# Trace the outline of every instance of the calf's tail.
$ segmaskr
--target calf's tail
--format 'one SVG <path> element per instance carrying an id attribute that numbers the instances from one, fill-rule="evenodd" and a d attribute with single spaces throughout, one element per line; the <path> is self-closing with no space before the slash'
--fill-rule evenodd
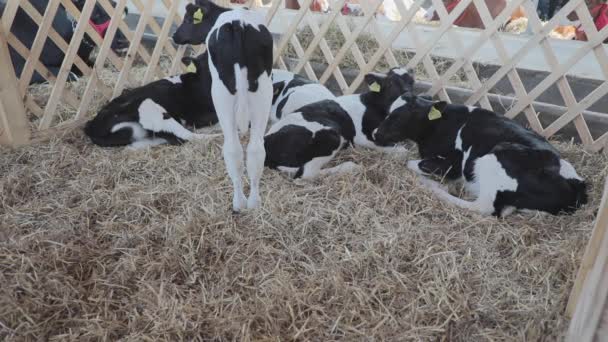
<path id="1" fill-rule="evenodd" d="M 248 95 L 249 87 L 247 75 L 247 69 L 240 69 L 238 64 L 233 65 L 235 69 L 236 93 L 237 98 L 236 109 L 235 108 L 236 116 L 236 123 L 239 131 L 243 133 L 247 132 L 249 130 L 250 118 L 250 112 L 248 106 Z"/>

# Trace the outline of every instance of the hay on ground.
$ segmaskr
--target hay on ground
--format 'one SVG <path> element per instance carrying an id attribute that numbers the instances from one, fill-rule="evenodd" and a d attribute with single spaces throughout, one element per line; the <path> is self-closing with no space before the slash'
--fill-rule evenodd
<path id="1" fill-rule="evenodd" d="M 222 162 L 221 139 L 134 151 L 94 147 L 79 129 L 42 144 L 0 151 L 0 340 L 193 340 L 346 340 L 435 340 L 464 341 L 557 339 L 565 333 L 568 321 L 563 314 L 572 283 L 591 230 L 604 178 L 608 175 L 606 156 L 587 153 L 576 145 L 561 143 L 557 146 L 590 183 L 591 202 L 572 216 L 517 214 L 501 220 L 448 207 L 418 185 L 415 176 L 405 168 L 405 161 L 417 157 L 414 152 L 394 157 L 363 149 L 342 152 L 338 161 L 353 161 L 363 166 L 361 172 L 311 181 L 293 181 L 278 172 L 266 170 L 262 184 L 263 208 L 237 216 L 230 215 L 232 187 Z M 90 111 L 95 113 L 101 102 L 96 101 Z M 66 118 L 75 114 L 66 109 Z"/>
<path id="2" fill-rule="evenodd" d="M 3 148 L 0 154 L 0 319 L 2 340 L 44 339 L 177 340 L 309 340 L 313 341 L 344 340 L 439 340 L 462 341 L 558 339 L 566 331 L 568 320 L 562 315 L 599 203 L 601 184 L 607 173 L 605 156 L 586 153 L 575 145 L 559 144 L 559 148 L 591 183 L 591 203 L 571 217 L 521 213 L 502 220 L 450 208 L 417 185 L 415 176 L 404 168 L 405 160 L 417 157 L 415 152 L 393 157 L 366 150 L 354 150 L 342 152 L 340 161 L 352 160 L 364 166 L 361 172 L 311 181 L 293 181 L 277 172 L 266 170 L 262 183 L 263 209 L 236 216 L 230 215 L 231 185 L 222 162 L 221 139 L 187 144 L 181 147 L 164 146 L 142 151 L 94 147 L 79 130 L 45 144 L 14 149 Z"/>

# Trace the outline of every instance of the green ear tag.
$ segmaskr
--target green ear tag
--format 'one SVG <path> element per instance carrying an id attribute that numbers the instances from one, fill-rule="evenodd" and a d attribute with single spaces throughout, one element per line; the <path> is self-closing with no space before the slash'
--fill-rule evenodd
<path id="1" fill-rule="evenodd" d="M 432 107 L 428 115 L 428 119 L 431 120 L 431 121 L 440 119 L 442 116 L 441 112 L 434 107 Z"/>
<path id="2" fill-rule="evenodd" d="M 199 24 L 202 22 L 203 18 L 203 14 L 202 9 L 199 8 L 193 15 L 193 23 L 195 24 Z"/>
<path id="3" fill-rule="evenodd" d="M 197 68 L 195 64 L 192 62 L 187 66 L 186 71 L 188 73 L 195 73 L 197 72 Z"/>
<path id="4" fill-rule="evenodd" d="M 370 91 L 375 92 L 380 92 L 381 90 L 381 85 L 376 82 L 372 83 L 369 87 Z"/>

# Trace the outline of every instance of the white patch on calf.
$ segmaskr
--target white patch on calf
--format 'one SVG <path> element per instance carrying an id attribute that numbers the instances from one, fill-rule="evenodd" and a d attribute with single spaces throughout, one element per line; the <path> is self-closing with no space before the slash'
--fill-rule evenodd
<path id="1" fill-rule="evenodd" d="M 147 132 L 142 126 L 142 125 L 136 122 L 122 122 L 117 124 L 112 127 L 111 132 L 114 133 L 124 128 L 130 128 L 132 133 L 132 140 L 135 141 L 141 140 L 147 137 L 148 133 Z"/>
<path id="2" fill-rule="evenodd" d="M 466 124 L 459 129 L 459 130 L 456 137 L 455 144 L 455 149 L 459 151 L 463 152 L 462 165 L 461 165 L 463 176 L 464 178 L 464 170 L 472 149 L 471 145 L 465 152 L 463 149 L 463 143 L 461 134 Z"/>
<path id="3" fill-rule="evenodd" d="M 266 134 L 267 135 L 273 134 L 277 132 L 282 128 L 289 125 L 294 125 L 305 128 L 313 133 L 314 138 L 315 133 L 321 130 L 330 128 L 323 125 L 315 121 L 308 121 L 304 119 L 301 112 L 297 112 L 287 116 L 272 126 Z"/>
<path id="4" fill-rule="evenodd" d="M 272 72 L 272 82 L 274 83 L 285 82 L 287 83 L 295 78 L 295 74 L 286 70 L 280 69 L 273 69 Z"/>
<path id="5" fill-rule="evenodd" d="M 261 200 L 259 193 L 259 186 L 263 172 L 266 155 L 264 144 L 264 134 L 268 124 L 272 104 L 273 90 L 271 76 L 263 72 L 257 79 L 258 88 L 255 93 L 247 93 L 247 103 L 250 114 L 249 119 L 251 122 L 250 136 L 247 148 L 247 171 L 250 182 L 250 193 L 247 204 L 248 208 L 255 208 L 260 206 Z"/>
<path id="6" fill-rule="evenodd" d="M 503 218 L 509 215 L 510 215 L 515 212 L 517 208 L 513 206 L 505 206 L 501 212 L 500 215 L 500 217 L 504 217 Z"/>
<path id="7" fill-rule="evenodd" d="M 235 110 L 236 116 L 236 123 L 238 128 L 240 132 L 246 133 L 249 129 L 250 117 L 250 110 L 249 106 L 247 102 L 247 96 L 249 84 L 248 83 L 248 72 L 246 67 L 242 67 L 238 64 L 234 64 L 234 73 L 236 80 L 236 106 Z"/>
<path id="8" fill-rule="evenodd" d="M 466 182 L 467 187 L 481 190 L 475 195 L 476 199 L 472 202 L 464 200 L 452 195 L 438 183 L 424 177 L 419 178 L 419 182 L 441 198 L 449 203 L 465 209 L 473 210 L 485 215 L 490 215 L 495 211 L 494 202 L 499 191 L 516 191 L 519 183 L 508 175 L 494 154 L 488 154 L 476 160 L 474 170 L 475 179 L 471 182 Z M 506 206 L 500 214 L 504 216 L 513 212 L 514 208 L 511 206 Z M 418 164 L 407 165 L 416 170 Z"/>
<path id="9" fill-rule="evenodd" d="M 463 151 L 462 145 L 462 141 L 461 134 L 464 127 L 464 124 L 459 130 L 456 137 L 455 145 L 455 149 L 459 151 Z"/>
<path id="10" fill-rule="evenodd" d="M 184 140 L 191 140 L 194 134 L 185 128 L 173 118 L 164 119 L 164 117 L 167 112 L 166 109 L 150 99 L 145 99 L 140 105 L 138 110 L 139 114 L 139 122 L 144 129 L 156 132 L 163 132 L 170 133 Z"/>
<path id="11" fill-rule="evenodd" d="M 465 167 L 470 155 L 472 148 L 472 146 L 470 146 L 468 150 L 463 153 L 462 166 L 462 171 L 464 177 L 464 171 Z"/>
<path id="12" fill-rule="evenodd" d="M 238 132 L 238 127 L 236 122 L 237 96 L 230 93 L 220 78 L 217 68 L 209 56 L 209 65 L 212 78 L 211 91 L 212 96 L 219 122 L 224 136 L 223 151 L 223 155 L 227 172 L 232 182 L 234 191 L 233 196 L 233 210 L 237 211 L 245 208 L 247 200 L 244 193 L 242 184 L 243 164 L 243 149 L 240 142 Z M 244 97 L 247 94 L 239 94 Z"/>
<path id="13" fill-rule="evenodd" d="M 179 75 L 175 75 L 173 76 L 172 76 L 164 78 L 166 80 L 174 84 L 180 84 L 182 83 L 181 76 Z"/>
<path id="14" fill-rule="evenodd" d="M 260 31 L 259 27 L 265 25 L 264 19 L 266 19 L 256 11 L 248 10 L 241 8 L 234 8 L 233 10 L 222 13 L 218 18 L 215 23 L 213 27 L 218 28 L 227 23 L 231 23 L 236 20 L 244 29 L 245 24 L 249 24 L 256 30 Z M 216 38 L 219 33 L 219 30 L 215 30 Z"/>
<path id="15" fill-rule="evenodd" d="M 130 144 L 127 148 L 131 150 L 136 150 L 159 145 L 166 144 L 167 142 L 168 141 L 162 138 L 147 138 L 145 139 L 136 141 Z"/>
<path id="16" fill-rule="evenodd" d="M 392 104 L 390 107 L 389 111 L 389 115 L 394 111 L 399 108 L 407 104 L 407 101 L 402 98 L 403 97 L 398 97 Z"/>
<path id="17" fill-rule="evenodd" d="M 467 106 L 468 109 L 470 113 L 474 111 L 474 110 L 478 108 L 479 107 L 471 106 Z"/>
<path id="18" fill-rule="evenodd" d="M 336 102 L 348 113 L 355 127 L 355 131 L 354 144 L 367 147 L 373 147 L 377 146 L 375 143 L 367 139 L 366 135 L 362 132 L 363 121 L 363 117 L 367 108 L 361 101 L 360 95 L 350 95 L 346 96 L 343 96 L 336 98 Z"/>
<path id="19" fill-rule="evenodd" d="M 583 180 L 577 173 L 572 165 L 567 161 L 563 159 L 560 159 L 560 176 L 564 177 L 566 179 L 574 179 L 578 180 L 583 181 Z"/>
<path id="20" fill-rule="evenodd" d="M 275 122 L 281 119 L 277 117 L 279 104 L 286 98 L 288 98 L 282 108 L 281 118 L 294 112 L 306 105 L 316 102 L 329 99 L 332 100 L 336 98 L 334 94 L 329 91 L 326 87 L 320 84 L 313 83 L 311 84 L 306 84 L 288 89 L 288 91 L 277 98 L 276 102 L 273 104 L 271 112 L 271 121 Z"/>
<path id="21" fill-rule="evenodd" d="M 418 174 L 422 175 L 426 175 L 426 173 L 422 171 L 419 167 L 421 160 L 411 160 L 407 162 L 407 167 L 411 170 Z"/>
<path id="22" fill-rule="evenodd" d="M 404 76 L 404 75 L 408 74 L 408 69 L 406 68 L 396 68 L 391 71 L 400 76 Z"/>
<path id="23" fill-rule="evenodd" d="M 322 167 L 334 158 L 335 156 L 344 144 L 345 140 L 340 136 L 340 144 L 338 148 L 333 151 L 331 155 L 312 158 L 311 160 L 303 165 L 302 179 L 310 179 L 315 177 L 322 173 Z M 330 173 L 332 171 L 327 171 Z"/>
<path id="24" fill-rule="evenodd" d="M 471 182 L 467 182 L 472 189 L 478 189 L 478 193 L 476 201 L 478 210 L 483 213 L 490 214 L 494 211 L 494 202 L 499 191 L 516 191 L 518 187 L 517 180 L 509 176 L 504 168 L 497 158 L 495 154 L 487 154 L 475 160 L 474 171 L 474 180 Z"/>
<path id="25" fill-rule="evenodd" d="M 278 166 L 277 169 L 282 172 L 294 174 L 300 169 L 296 167 L 292 167 Z"/>
<path id="26" fill-rule="evenodd" d="M 349 161 L 348 161 L 331 168 L 321 170 L 321 175 L 333 175 L 342 174 L 350 172 L 357 170 L 361 168 L 361 166 L 353 162 Z"/>

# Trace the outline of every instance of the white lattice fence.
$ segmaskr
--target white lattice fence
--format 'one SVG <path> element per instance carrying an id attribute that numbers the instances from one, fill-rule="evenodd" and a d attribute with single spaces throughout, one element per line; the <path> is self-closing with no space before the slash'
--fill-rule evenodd
<path id="1" fill-rule="evenodd" d="M 338 12 L 346 0 L 330 1 L 331 12 L 325 15 L 320 26 L 308 9 L 312 1 L 300 1 L 302 7 L 297 16 L 290 17 L 291 22 L 278 45 L 276 59 L 285 52 L 290 43 L 298 59 L 293 71 L 299 72 L 303 69 L 309 77 L 324 83 L 333 77 L 345 94 L 353 93 L 361 85 L 365 73 L 374 70 L 381 61 L 392 67 L 399 66 L 392 44 L 401 35 L 409 35 L 415 46 L 406 66 L 415 68 L 421 65 L 429 77 L 431 85 L 429 93 L 450 101 L 447 89 L 451 85 L 449 80 L 461 71 L 466 75 L 467 88 L 473 90 L 464 104 L 481 106 L 488 109 L 493 109 L 488 97 L 499 81 L 506 77 L 514 92 L 514 102 L 505 115 L 513 119 L 523 112 L 531 128 L 547 137 L 555 135 L 569 123 L 573 122 L 582 143 L 591 150 L 598 151 L 606 145 L 608 136 L 606 132 L 594 140 L 583 113 L 608 93 L 608 59 L 602 42 L 608 37 L 608 28 L 597 31 L 584 0 L 570 0 L 550 21 L 543 25 L 537 15 L 532 0 L 511 0 L 498 16 L 493 19 L 484 0 L 462 0 L 449 14 L 441 0 L 431 0 L 441 20 L 431 39 L 420 39 L 414 18 L 424 1 L 417 0 L 408 10 L 401 1 L 395 2 L 402 17 L 399 22 L 394 22 L 388 34 L 378 29 L 379 21 L 375 13 L 382 4 L 381 0 L 361 2 L 365 15 L 357 22 L 358 26 L 351 30 L 345 17 Z M 549 35 L 573 10 L 577 13 L 589 40 L 583 44 L 571 44 L 575 52 L 565 58 L 556 54 L 549 41 Z M 594 54 L 601 71 L 602 84 L 578 102 L 566 77 L 574 66 L 590 53 Z M 525 44 L 516 51 L 509 53 L 505 47 L 500 29 L 519 6 L 523 6 L 528 16 L 528 21 L 533 33 Z M 531 53 L 538 53 L 537 47 L 541 47 L 541 53 L 550 71 L 547 77 L 528 91 L 523 83 L 518 70 L 518 64 Z M 542 125 L 534 105 L 537 99 L 555 83 L 565 104 L 561 117 L 546 126 Z M 485 28 L 473 42 L 462 43 L 452 24 L 466 9 L 471 4 L 475 4 Z M 490 42 L 500 59 L 500 66 L 489 78 L 481 79 L 474 65 L 474 56 Z M 432 59 L 435 46 L 445 37 L 459 54 L 448 69 L 439 71 Z M 366 59 L 356 41 L 363 34 L 370 35 L 377 41 L 377 50 Z M 349 84 L 340 65 L 348 54 L 352 54 L 358 74 Z M 328 67 L 318 77 L 309 62 L 315 49 L 320 50 Z M 325 38 L 331 27 L 337 27 L 344 38 L 343 44 L 332 51 Z M 296 33 L 307 27 L 316 35 L 305 48 Z M 277 11 L 268 11 L 271 22 Z M 608 111 L 594 114 L 608 117 Z"/>
<path id="2" fill-rule="evenodd" d="M 451 100 L 452 79 L 458 75 L 467 80 L 455 86 L 468 89 L 465 104 L 492 109 L 495 86 L 505 78 L 513 89 L 512 102 L 505 112 L 511 119 L 523 113 L 531 128 L 548 137 L 555 135 L 572 122 L 582 143 L 591 150 L 598 151 L 608 142 L 608 132 L 592 136 L 586 119 L 589 109 L 608 92 L 608 59 L 602 42 L 608 37 L 608 28 L 597 31 L 584 0 L 571 0 L 545 25 L 539 20 L 531 0 L 511 0 L 499 15 L 493 19 L 484 0 L 462 0 L 449 14 L 441 0 L 431 0 L 440 20 L 430 32 L 421 33 L 420 28 L 428 27 L 415 18 L 425 0 L 415 0 L 408 9 L 401 1 L 395 1 L 401 17 L 399 21 L 389 22 L 376 16 L 383 0 L 360 1 L 365 16 L 354 19 L 341 14 L 340 10 L 347 0 L 330 0 L 330 13 L 321 15 L 310 12 L 309 8 L 314 0 L 300 0 L 301 9 L 296 12 L 284 9 L 283 0 L 274 0 L 263 7 L 260 1 L 249 0 L 247 6 L 264 12 L 272 31 L 280 35 L 275 47 L 275 65 L 304 73 L 310 78 L 325 83 L 331 80 L 346 94 L 354 93 L 361 85 L 365 73 L 378 69 L 380 65 L 392 67 L 405 65 L 420 70 L 429 86 L 429 93 L 445 100 Z M 28 111 L 36 118 L 33 137 L 45 136 L 67 127 L 79 125 L 90 112 L 91 102 L 97 95 L 107 100 L 119 94 L 126 85 L 140 84 L 177 72 L 181 66 L 180 60 L 187 47 L 175 48 L 169 37 L 171 25 L 181 22 L 179 14 L 187 2 L 178 0 L 118 0 L 114 8 L 108 0 L 98 0 L 100 4 L 113 18 L 105 38 L 101 38 L 88 23 L 95 1 L 87 1 L 81 13 L 69 0 L 50 0 L 45 13 L 38 13 L 27 0 L 9 0 L 2 18 L 3 39 L 25 59 L 26 63 L 18 83 L 18 90 Z M 589 38 L 589 42 L 572 44 L 572 53 L 565 57 L 556 53 L 549 37 L 550 32 L 572 11 L 576 12 Z M 576 64 L 589 58 L 592 53 L 598 65 L 600 84 L 596 89 L 578 100 L 567 78 Z M 512 13 L 519 5 L 525 8 L 532 33 L 518 49 L 507 49 L 501 29 Z M 18 8 L 22 8 L 41 27 L 30 49 L 9 32 Z M 520 65 L 531 54 L 541 54 L 550 71 L 542 81 L 528 89 L 522 80 Z M 472 3 L 477 9 L 485 28 L 468 41 L 464 41 L 452 24 Z M 544 125 L 539 118 L 538 99 L 555 84 L 563 100 L 560 116 Z M 67 54 L 58 76 L 53 76 L 38 60 L 47 37 Z M 68 43 L 52 29 L 51 24 L 60 3 L 77 20 L 73 39 Z M 35 102 L 28 86 L 34 70 L 48 80 L 53 87 L 43 106 Z M 474 56 L 489 47 L 498 55 L 498 66 L 491 75 L 481 76 Z M 89 67 L 76 53 L 85 32 L 99 48 L 94 67 Z M 116 55 L 109 46 L 118 28 L 131 43 L 125 58 Z M 131 30 L 119 15 L 126 5 L 137 8 L 141 14 L 135 29 Z M 455 55 L 446 67 L 437 67 L 436 47 L 446 42 Z M 67 83 L 67 76 L 73 64 L 83 71 L 86 82 L 77 89 Z M 146 27 L 157 36 L 156 46 L 148 51 L 141 43 Z M 413 43 L 404 60 L 402 51 L 394 48 L 395 42 L 405 36 Z M 167 19 L 161 26 L 152 17 L 152 11 L 160 1 Z M 56 120 L 59 105 L 73 107 L 74 115 L 66 119 Z M 133 66 L 137 57 L 146 67 L 143 77 L 134 81 Z M 114 82 L 106 82 L 99 77 L 108 67 L 116 70 Z M 170 67 L 160 68 L 159 60 L 169 57 Z M 361 45 L 362 37 L 373 40 L 372 47 Z M 343 38 L 337 45 L 329 38 L 336 33 Z M 303 40 L 302 31 L 312 31 L 312 38 Z M 291 16 L 286 24 L 277 25 L 287 13 Z M 608 112 L 593 113 L 596 118 L 608 117 Z M 223 5 L 231 5 L 229 0 L 216 1 Z M 198 53 L 205 47 L 196 47 Z"/>
<path id="3" fill-rule="evenodd" d="M 50 0 L 44 13 L 39 13 L 28 0 L 8 0 L 1 22 L 3 34 L 0 39 L 5 41 L 26 61 L 18 81 L 18 89 L 26 108 L 35 118 L 33 137 L 43 139 L 63 129 L 80 125 L 90 111 L 91 100 L 98 94 L 107 100 L 118 95 L 128 83 L 133 86 L 147 83 L 154 79 L 178 72 L 181 66 L 179 62 L 187 47 L 175 48 L 168 38 L 172 23 L 178 24 L 182 21 L 177 12 L 184 3 L 179 1 L 162 0 L 167 19 L 161 27 L 151 16 L 152 9 L 157 5 L 157 0 L 118 0 L 115 7 L 107 0 L 98 0 L 97 3 L 113 18 L 103 39 L 88 22 L 96 2 L 95 0 L 87 1 L 80 12 L 71 0 Z M 10 30 L 19 7 L 39 26 L 34 40 L 29 49 Z M 66 54 L 56 77 L 39 60 L 47 38 Z M 74 18 L 76 23 L 71 41 L 67 41 L 51 27 L 60 4 Z M 42 106 L 34 100 L 29 85 L 35 71 L 49 82 L 51 89 Z M 86 32 L 98 49 L 94 64 L 91 68 L 77 53 Z M 124 57 L 118 56 L 111 48 L 111 43 L 119 28 L 130 44 L 128 51 Z M 141 15 L 134 31 L 121 18 L 127 3 L 138 9 Z M 151 52 L 142 45 L 142 38 L 146 27 L 159 37 Z M 83 82 L 78 83 L 78 90 L 67 81 L 73 64 L 83 73 Z M 143 78 L 135 80 L 133 73 L 133 63 L 138 57 L 146 67 Z M 70 118 L 57 122 L 56 118 L 59 105 L 68 106 L 74 111 Z M 117 70 L 117 78 L 108 85 L 100 79 L 101 72 L 109 68 Z M 161 70 L 159 63 L 161 56 L 168 56 L 172 61 L 169 70 Z"/>

